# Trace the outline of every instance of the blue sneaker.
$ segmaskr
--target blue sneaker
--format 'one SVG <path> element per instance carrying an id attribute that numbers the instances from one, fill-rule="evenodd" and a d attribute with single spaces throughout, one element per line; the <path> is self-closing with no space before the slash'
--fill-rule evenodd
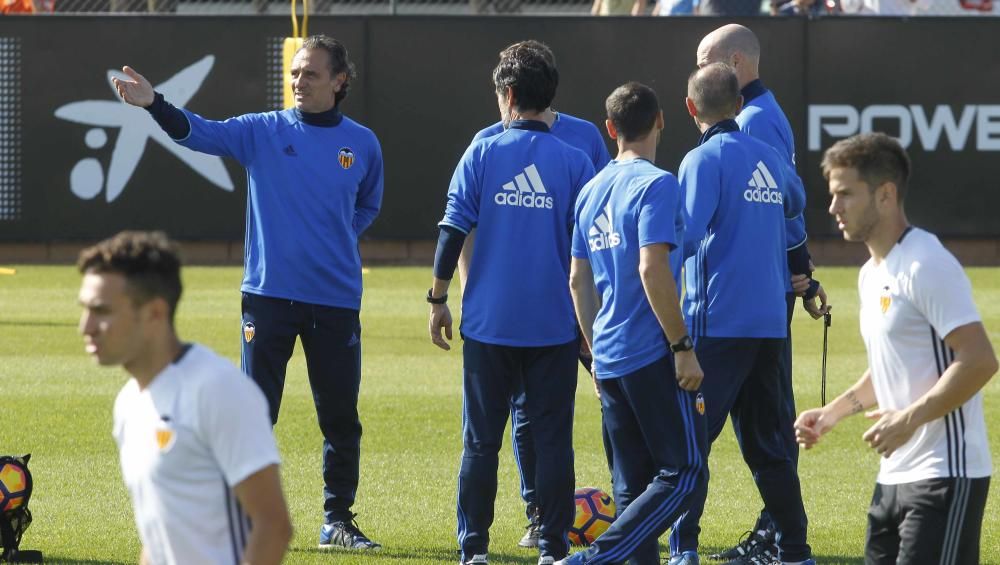
<path id="1" fill-rule="evenodd" d="M 670 556 L 667 561 L 667 565 L 699 565 L 700 561 L 700 557 L 696 551 L 684 551 L 684 552 Z"/>
<path id="2" fill-rule="evenodd" d="M 361 532 L 356 522 L 353 519 L 349 521 L 340 521 L 321 525 L 318 549 L 331 550 L 378 551 L 383 546 L 371 540 Z"/>

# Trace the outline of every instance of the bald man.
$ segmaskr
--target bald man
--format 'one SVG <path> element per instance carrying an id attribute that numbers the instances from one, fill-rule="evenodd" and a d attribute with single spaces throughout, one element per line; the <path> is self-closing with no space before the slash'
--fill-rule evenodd
<path id="1" fill-rule="evenodd" d="M 772 93 L 763 84 L 759 75 L 760 43 L 753 31 L 742 25 L 728 24 L 713 31 L 703 38 L 697 49 L 697 64 L 700 69 L 712 63 L 724 62 L 735 70 L 745 105 L 735 119 L 741 131 L 765 142 L 776 149 L 792 171 L 793 181 L 802 184 L 795 172 L 795 150 L 793 134 L 788 120 Z M 797 296 L 802 297 L 804 309 L 815 319 L 819 319 L 829 310 L 826 294 L 818 281 L 812 278 L 813 268 L 808 250 L 804 216 L 799 216 L 786 220 L 787 262 L 790 277 L 786 292 L 788 334 L 779 373 L 780 385 L 778 389 L 782 399 L 782 419 L 778 431 L 792 463 L 797 466 L 798 450 L 792 425 L 796 414 L 792 382 L 792 361 L 791 322 Z M 751 534 L 734 547 L 710 557 L 726 561 L 739 561 L 754 554 L 764 552 L 776 553 L 774 525 L 766 508 L 761 512 Z"/>

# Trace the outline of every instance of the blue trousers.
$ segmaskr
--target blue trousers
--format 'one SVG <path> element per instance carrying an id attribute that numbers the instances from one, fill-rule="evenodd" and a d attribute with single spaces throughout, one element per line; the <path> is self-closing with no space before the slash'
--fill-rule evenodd
<path id="1" fill-rule="evenodd" d="M 627 560 L 633 565 L 659 565 L 658 538 L 689 506 L 692 494 L 706 481 L 707 469 L 705 465 L 706 435 L 705 419 L 699 409 L 699 393 L 683 391 L 677 384 L 672 356 L 668 355 L 628 375 L 600 380 L 603 418 L 610 437 L 613 454 L 613 483 L 617 516 L 610 528 L 585 551 L 575 555 L 571 563 L 621 563 Z"/>
<path id="2" fill-rule="evenodd" d="M 562 345 L 542 347 L 516 347 L 488 344 L 465 338 L 463 346 L 464 371 L 463 428 L 464 447 L 458 481 L 458 541 L 464 559 L 487 552 L 497 487 L 498 455 L 511 405 L 515 402 L 522 407 L 532 425 L 532 442 L 536 456 L 534 476 L 537 502 L 542 518 L 539 545 L 540 555 L 561 559 L 569 549 L 567 534 L 575 515 L 573 496 L 575 485 L 572 442 L 573 413 L 577 378 L 576 362 L 578 345 L 577 339 Z"/>
<path id="3" fill-rule="evenodd" d="M 529 520 L 533 517 L 534 512 L 538 510 L 535 492 L 535 459 L 534 444 L 531 434 L 531 425 L 520 401 L 516 401 L 511 404 L 511 434 L 512 446 L 516 464 L 519 472 L 521 495 L 527 506 L 526 513 Z M 608 464 L 609 472 L 613 467 L 613 459 L 610 438 L 602 419 L 602 437 L 604 450 Z M 592 359 L 589 354 L 585 356 L 581 353 L 579 357 L 580 363 L 585 369 L 589 375 L 591 373 Z"/>
<path id="4" fill-rule="evenodd" d="M 718 436 L 730 416 L 745 461 L 751 471 L 765 505 L 776 527 L 779 555 L 783 561 L 801 561 L 811 557 L 811 550 L 807 542 L 807 522 L 795 462 L 789 453 L 781 429 L 786 421 L 783 412 L 785 408 L 780 389 L 779 367 L 785 348 L 785 339 L 698 337 L 695 349 L 705 376 L 702 387 L 705 400 L 709 446 Z M 690 511 L 675 523 L 670 539 L 671 553 L 697 550 L 700 518 L 703 512 L 708 487 L 707 482 L 695 494 Z"/>
<path id="5" fill-rule="evenodd" d="M 793 385 L 792 351 L 792 338 L 791 325 L 797 298 L 794 293 L 786 293 L 786 309 L 788 328 L 788 336 L 785 341 L 785 346 L 779 367 L 779 390 L 784 408 L 782 414 L 785 419 L 779 427 L 779 433 L 797 469 L 799 454 L 799 447 L 794 435 L 794 423 L 797 414 L 795 404 Z M 753 531 L 770 530 L 775 530 L 775 526 L 765 506 L 761 511 Z"/>
<path id="6" fill-rule="evenodd" d="M 324 438 L 322 468 L 324 483 L 324 512 L 326 522 L 350 520 L 359 480 L 360 445 L 362 430 L 357 408 L 361 376 L 361 331 L 358 311 L 279 299 L 244 293 L 242 300 L 243 321 L 242 368 L 258 384 L 268 400 L 272 422 L 277 423 L 288 361 L 292 354 L 296 337 L 300 337 L 307 364 L 307 369 L 320 429 Z"/>

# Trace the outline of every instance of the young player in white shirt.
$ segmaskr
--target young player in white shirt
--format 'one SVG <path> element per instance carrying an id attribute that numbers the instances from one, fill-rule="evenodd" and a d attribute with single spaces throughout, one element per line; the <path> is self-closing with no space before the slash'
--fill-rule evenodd
<path id="1" fill-rule="evenodd" d="M 798 442 L 808 450 L 842 418 L 875 407 L 865 415 L 875 422 L 861 437 L 883 458 L 867 520 L 866 557 L 867 564 L 957 563 L 978 565 L 981 526 L 992 466 L 983 415 L 981 390 L 999 368 L 996 356 L 972 299 L 971 286 L 960 264 L 933 235 L 908 224 L 903 207 L 910 167 L 906 153 L 895 139 L 880 133 L 864 134 L 840 141 L 826 152 L 822 165 L 832 199 L 830 209 L 847 241 L 863 241 L 872 255 L 859 274 L 861 332 L 868 352 L 869 368 L 854 386 L 823 408 L 804 411 L 795 422 Z"/>
<path id="2" fill-rule="evenodd" d="M 119 448 L 123 476 L 132 499 L 135 517 L 143 548 L 140 561 L 143 565 L 280 564 L 291 538 L 291 526 L 280 483 L 278 453 L 271 430 L 266 400 L 256 384 L 223 358 L 201 345 L 181 343 L 172 322 L 181 292 L 180 262 L 171 244 L 162 233 L 123 232 L 82 252 L 77 266 L 84 277 L 78 299 L 83 309 L 80 326 L 87 352 L 102 366 L 122 366 L 132 376 L 119 393 L 114 409 L 114 436 Z"/>

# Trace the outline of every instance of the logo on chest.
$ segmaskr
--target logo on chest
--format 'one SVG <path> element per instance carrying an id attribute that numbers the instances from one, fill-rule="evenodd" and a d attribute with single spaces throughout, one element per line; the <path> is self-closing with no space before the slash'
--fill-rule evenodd
<path id="1" fill-rule="evenodd" d="M 167 415 L 163 415 L 155 430 L 155 437 L 156 443 L 161 453 L 166 453 L 173 447 L 176 441 L 176 434 L 170 425 L 170 417 Z"/>
<path id="2" fill-rule="evenodd" d="M 890 287 L 887 285 L 883 287 L 882 292 L 880 296 L 880 308 L 883 314 L 886 314 L 891 305 L 892 301 L 890 291 Z"/>
<path id="3" fill-rule="evenodd" d="M 355 160 L 355 156 L 353 151 L 349 147 L 345 147 L 340 149 L 338 156 L 338 160 L 340 164 L 345 170 L 350 168 L 353 164 Z"/>

